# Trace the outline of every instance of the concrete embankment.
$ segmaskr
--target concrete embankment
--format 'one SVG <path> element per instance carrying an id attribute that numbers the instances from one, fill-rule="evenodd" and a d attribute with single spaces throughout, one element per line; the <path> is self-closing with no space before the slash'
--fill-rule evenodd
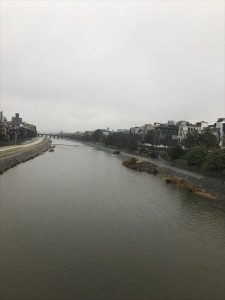
<path id="1" fill-rule="evenodd" d="M 198 174 L 177 168 L 163 167 L 161 167 L 164 174 L 167 176 L 177 177 L 185 180 L 190 182 L 195 186 L 202 188 L 202 189 L 207 191 L 211 191 L 217 194 L 219 198 L 225 200 L 225 186 L 224 182 L 215 178 L 211 177 L 209 177 Z"/>
<path id="2" fill-rule="evenodd" d="M 156 166 L 156 168 L 150 169 L 143 167 L 143 171 L 148 173 L 153 174 L 159 173 L 161 177 L 174 177 L 180 180 L 184 180 L 189 183 L 190 183 L 195 187 L 201 189 L 205 191 L 209 191 L 209 193 L 216 193 L 217 197 L 218 198 L 225 201 L 225 181 L 223 181 L 211 176 L 207 176 L 196 172 L 187 170 L 183 168 L 170 165 L 166 162 L 161 161 L 156 159 L 149 158 L 135 154 L 130 152 L 126 152 L 122 149 L 119 149 L 121 153 L 117 156 L 123 161 L 129 160 L 130 158 L 134 158 L 141 162 L 144 166 L 147 162 Z M 116 148 L 106 147 L 100 144 L 86 143 L 92 146 L 99 150 L 102 150 L 108 153 L 112 153 Z M 140 165 L 138 168 L 130 167 L 135 170 L 141 171 Z M 176 182 L 175 178 L 172 182 Z"/>
<path id="3" fill-rule="evenodd" d="M 32 144 L 29 146 L 19 148 L 11 149 L 8 151 L 3 151 L 6 153 L 3 153 L 0 157 L 0 174 L 2 174 L 9 169 L 19 164 L 34 158 L 42 154 L 47 151 L 48 151 L 51 146 L 51 140 L 47 138 L 44 138 L 44 139 L 39 142 L 41 143 Z"/>
<path id="4" fill-rule="evenodd" d="M 160 165 L 138 158 L 134 157 L 130 157 L 124 161 L 123 160 L 123 165 L 131 169 L 141 172 L 145 172 L 156 175 L 159 174 L 166 182 L 177 186 L 177 187 L 185 189 L 193 193 L 208 199 L 221 199 L 225 200 L 225 185 L 220 182 L 214 182 L 207 178 L 198 174 L 193 173 L 188 171 L 172 167 L 158 166 Z"/>

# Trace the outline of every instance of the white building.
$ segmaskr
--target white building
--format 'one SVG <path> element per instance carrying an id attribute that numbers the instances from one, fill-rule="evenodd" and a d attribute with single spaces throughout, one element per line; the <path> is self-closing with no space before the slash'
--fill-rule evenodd
<path id="1" fill-rule="evenodd" d="M 135 135 L 142 134 L 143 134 L 144 129 L 142 128 L 144 127 L 131 127 L 130 130 L 131 135 L 132 134 L 137 134 Z"/>
<path id="2" fill-rule="evenodd" d="M 217 133 L 219 138 L 219 146 L 221 147 L 225 147 L 225 118 L 219 118 L 216 124 Z"/>
<path id="3" fill-rule="evenodd" d="M 151 124 L 145 124 L 143 127 L 144 134 L 146 135 L 148 131 L 152 130 L 153 128 L 154 130 L 154 126 Z"/>

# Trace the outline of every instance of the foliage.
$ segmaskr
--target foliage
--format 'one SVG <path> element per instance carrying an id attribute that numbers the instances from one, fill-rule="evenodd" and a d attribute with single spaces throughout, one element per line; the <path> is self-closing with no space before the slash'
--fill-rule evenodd
<path id="1" fill-rule="evenodd" d="M 171 158 L 168 153 L 169 152 L 165 150 L 161 150 L 160 153 L 160 157 L 163 158 L 163 159 L 168 161 L 172 159 Z"/>
<path id="2" fill-rule="evenodd" d="M 205 165 L 208 169 L 215 170 L 221 170 L 225 169 L 225 150 L 223 149 L 215 149 L 211 151 L 207 154 Z"/>
<path id="3" fill-rule="evenodd" d="M 137 135 L 132 134 L 128 133 L 127 134 L 116 132 L 117 133 L 112 133 L 107 136 L 104 141 L 105 145 L 111 146 L 115 146 L 121 148 L 126 148 L 132 150 L 137 150 L 138 146 L 138 144 L 140 141 L 140 137 Z"/>
<path id="4" fill-rule="evenodd" d="M 219 143 L 219 140 L 217 136 L 211 132 L 209 128 L 206 128 L 200 135 L 200 144 L 205 146 L 209 148 L 216 147 L 218 147 Z"/>
<path id="5" fill-rule="evenodd" d="M 186 159 L 181 157 L 182 158 L 180 158 L 176 160 L 176 164 L 181 167 L 184 167 L 188 165 L 186 164 L 188 164 Z"/>
<path id="6" fill-rule="evenodd" d="M 197 146 L 188 151 L 187 155 L 186 153 L 186 158 L 189 165 L 194 166 L 201 166 L 204 161 L 205 161 L 207 154 L 207 149 L 205 147 L 201 146 Z"/>
<path id="7" fill-rule="evenodd" d="M 104 139 L 104 137 L 102 133 L 102 130 L 98 129 L 94 131 L 92 137 L 92 141 L 97 142 L 102 142 Z"/>
<path id="8" fill-rule="evenodd" d="M 190 149 L 196 146 L 199 146 L 200 144 L 200 134 L 198 130 L 196 129 L 192 130 L 194 131 L 189 131 L 183 141 L 183 145 L 188 149 Z"/>
<path id="9" fill-rule="evenodd" d="M 219 143 L 219 140 L 217 136 L 211 132 L 209 128 L 205 128 L 201 133 L 197 130 L 189 131 L 183 141 L 183 145 L 188 149 L 190 149 L 196 146 L 205 146 L 209 148 L 218 147 Z"/>
<path id="10" fill-rule="evenodd" d="M 174 146 L 168 149 L 168 153 L 172 160 L 178 159 L 179 158 L 185 154 L 185 152 L 180 145 L 175 145 L 177 146 Z"/>
<path id="11" fill-rule="evenodd" d="M 159 157 L 159 151 L 156 149 L 155 149 L 151 151 L 150 156 L 153 158 L 158 159 Z"/>

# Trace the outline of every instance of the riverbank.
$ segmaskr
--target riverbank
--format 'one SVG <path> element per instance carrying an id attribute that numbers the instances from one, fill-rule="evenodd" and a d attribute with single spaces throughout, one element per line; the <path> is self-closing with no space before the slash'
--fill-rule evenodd
<path id="1" fill-rule="evenodd" d="M 34 158 L 40 155 L 49 150 L 49 149 L 51 145 L 51 140 L 47 138 L 44 138 L 30 144 L 16 146 L 7 148 L 0 152 L 0 174 L 2 174 L 9 169 L 19 164 Z"/>
<path id="2" fill-rule="evenodd" d="M 180 180 L 182 180 L 189 184 L 191 184 L 194 190 L 196 190 L 196 194 L 200 189 L 203 193 L 206 192 L 209 194 L 209 198 L 214 198 L 225 201 L 225 183 L 213 177 L 206 176 L 202 174 L 179 167 L 170 165 L 166 161 L 162 161 L 157 159 L 150 158 L 144 157 L 146 156 L 135 155 L 135 153 L 127 152 L 120 148 L 120 154 L 117 155 L 122 161 L 127 160 L 133 157 L 139 161 L 141 161 L 145 164 L 152 164 L 156 166 L 157 170 L 161 169 L 160 170 L 160 176 L 165 178 L 165 182 L 174 184 L 179 187 L 184 186 L 180 184 Z M 91 145 L 97 149 L 102 150 L 108 153 L 112 154 L 115 148 L 106 147 L 103 145 L 90 143 L 86 143 Z M 151 174 L 155 174 L 153 169 L 152 171 L 147 172 Z M 166 180 L 167 178 L 171 179 L 170 182 Z M 205 197 L 206 195 L 201 194 Z M 213 197 L 210 196 L 213 195 Z"/>
<path id="3" fill-rule="evenodd" d="M 171 184 L 174 185 L 179 188 L 184 189 L 192 193 L 208 199 L 215 200 L 219 198 L 219 196 L 216 192 L 210 191 L 207 189 L 203 188 L 198 185 L 193 184 L 191 181 L 180 177 L 174 176 L 168 176 L 168 172 L 165 172 L 165 168 L 163 169 L 158 166 L 158 165 L 148 162 L 149 161 L 140 160 L 134 157 L 132 157 L 122 162 L 124 166 L 133 170 L 141 172 L 145 172 L 149 174 L 159 175 L 167 184 Z"/>

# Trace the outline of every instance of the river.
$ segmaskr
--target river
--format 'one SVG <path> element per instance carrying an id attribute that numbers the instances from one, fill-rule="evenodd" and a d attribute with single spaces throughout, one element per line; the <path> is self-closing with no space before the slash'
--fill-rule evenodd
<path id="1" fill-rule="evenodd" d="M 47 153 L 7 171 L 0 178 L 0 300 L 7 300 L 163 300 L 225 300 L 225 206 L 222 202 L 203 199 L 169 185 L 156 176 L 133 171 L 122 166 L 121 159 L 117 156 L 80 143 L 60 140 L 56 140 L 57 145 L 55 152 Z"/>

